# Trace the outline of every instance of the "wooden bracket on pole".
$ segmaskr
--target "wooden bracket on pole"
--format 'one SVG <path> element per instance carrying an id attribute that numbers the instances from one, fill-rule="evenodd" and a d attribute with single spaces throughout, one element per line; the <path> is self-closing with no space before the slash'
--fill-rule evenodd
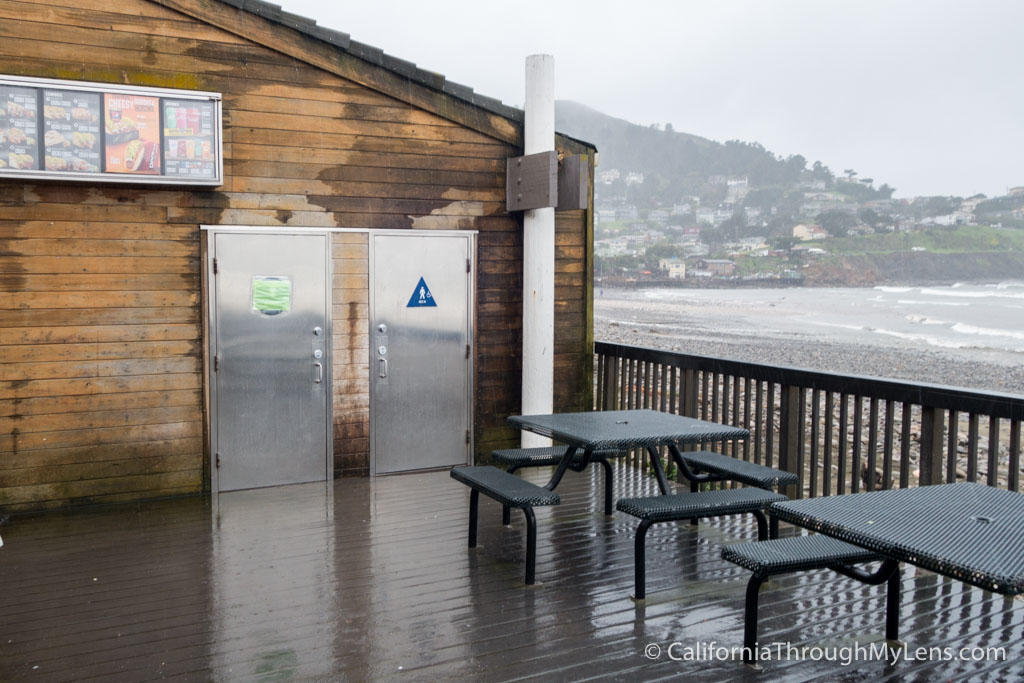
<path id="1" fill-rule="evenodd" d="M 571 210 L 586 209 L 588 205 L 589 177 L 589 168 L 583 156 L 567 156 L 559 160 L 556 152 L 550 151 L 507 159 L 506 192 L 506 204 L 508 212 L 554 207 L 558 210 Z"/>
<path id="2" fill-rule="evenodd" d="M 560 159 L 558 170 L 558 189 L 556 210 L 573 210 L 586 209 L 588 205 L 589 177 L 589 166 L 584 155 L 570 155 Z"/>
<path id="3" fill-rule="evenodd" d="M 506 194 L 507 211 L 511 212 L 552 207 L 556 206 L 558 190 L 557 183 L 558 160 L 556 151 L 549 151 L 507 159 Z"/>

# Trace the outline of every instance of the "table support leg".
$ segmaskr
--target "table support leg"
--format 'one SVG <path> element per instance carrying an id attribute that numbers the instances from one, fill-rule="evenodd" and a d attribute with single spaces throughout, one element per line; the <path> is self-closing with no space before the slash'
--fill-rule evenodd
<path id="1" fill-rule="evenodd" d="M 477 544 L 477 537 L 479 492 L 475 489 L 471 490 L 469 518 L 469 530 L 468 547 L 475 548 Z"/>
<path id="2" fill-rule="evenodd" d="M 535 581 L 536 547 L 536 521 L 532 508 L 528 507 L 522 508 L 526 519 L 527 529 L 527 542 L 526 557 L 525 580 L 526 585 L 533 585 Z"/>
<path id="3" fill-rule="evenodd" d="M 763 582 L 767 577 L 755 573 L 749 581 L 746 591 L 744 629 L 743 658 L 744 664 L 752 664 L 756 662 L 755 650 L 757 646 L 758 616 L 758 607 L 759 591 Z"/>
<path id="4" fill-rule="evenodd" d="M 568 446 L 565 453 L 554 474 L 544 488 L 552 492 L 555 489 L 568 468 L 577 450 L 576 446 Z M 590 453 L 585 453 L 583 459 L 584 463 L 588 463 L 590 459 Z"/>
<path id="5" fill-rule="evenodd" d="M 641 521 L 638 527 L 635 538 L 635 579 L 634 598 L 637 600 L 644 600 L 646 595 L 645 584 L 645 540 L 646 534 L 653 522 L 645 519 Z"/>
<path id="6" fill-rule="evenodd" d="M 666 496 L 669 492 L 667 478 L 658 452 L 656 448 L 648 445 L 647 449 L 650 458 L 651 464 L 653 470 L 662 494 Z"/>
<path id="7" fill-rule="evenodd" d="M 752 513 L 756 519 L 757 527 L 757 538 L 758 542 L 767 540 L 769 537 L 768 525 L 769 526 L 768 520 L 765 514 L 762 510 L 754 510 Z"/>
<path id="8" fill-rule="evenodd" d="M 607 458 L 600 460 L 602 466 L 604 471 L 605 495 L 605 515 L 609 516 L 613 515 L 613 469 Z"/>
<path id="9" fill-rule="evenodd" d="M 857 567 L 849 566 L 835 566 L 831 568 L 839 573 L 869 585 L 887 584 L 886 607 L 886 639 L 892 641 L 898 640 L 899 632 L 900 592 L 899 561 L 892 559 L 886 559 L 875 572 L 869 574 Z"/>
<path id="10" fill-rule="evenodd" d="M 900 575 L 898 564 L 894 562 L 893 570 L 887 581 L 886 622 L 886 640 L 895 641 L 899 639 L 899 619 L 901 595 L 901 586 Z"/>

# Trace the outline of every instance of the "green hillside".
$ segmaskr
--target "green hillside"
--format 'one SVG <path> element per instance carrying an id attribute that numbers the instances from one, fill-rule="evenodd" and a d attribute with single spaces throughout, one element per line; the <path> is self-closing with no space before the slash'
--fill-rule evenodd
<path id="1" fill-rule="evenodd" d="M 747 176 L 751 184 L 756 186 L 787 185 L 798 181 L 807 161 L 798 155 L 784 159 L 775 155 L 759 144 L 736 141 L 721 143 L 673 130 L 670 125 L 663 128 L 645 127 L 612 117 L 575 102 L 557 101 L 556 106 L 556 128 L 570 135 L 593 143 L 599 148 L 601 169 L 615 168 L 623 172 L 634 171 L 645 173 L 645 185 L 649 183 L 659 192 L 666 192 L 671 196 L 698 194 L 707 184 L 708 176 Z"/>

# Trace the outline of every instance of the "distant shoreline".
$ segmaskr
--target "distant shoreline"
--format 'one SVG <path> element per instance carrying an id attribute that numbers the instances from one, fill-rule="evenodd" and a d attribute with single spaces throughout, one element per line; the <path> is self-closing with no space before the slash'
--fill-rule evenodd
<path id="1" fill-rule="evenodd" d="M 623 296 L 610 287 L 602 295 L 595 291 L 594 340 L 763 364 L 792 367 L 846 374 L 915 381 L 927 378 L 928 383 L 988 391 L 1024 395 L 1024 363 L 1011 364 L 972 350 L 885 344 L 830 333 L 827 327 L 800 335 L 772 330 L 760 334 L 750 328 L 741 308 L 734 305 L 722 289 L 725 299 L 691 305 L 658 301 L 643 301 Z"/>

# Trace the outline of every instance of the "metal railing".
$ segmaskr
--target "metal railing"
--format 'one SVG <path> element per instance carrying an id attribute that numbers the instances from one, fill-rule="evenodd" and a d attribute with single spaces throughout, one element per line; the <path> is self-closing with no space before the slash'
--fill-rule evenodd
<path id="1" fill-rule="evenodd" d="M 976 481 L 1020 491 L 1020 429 L 1024 414 L 1024 396 L 750 363 L 602 342 L 595 342 L 595 410 L 647 408 L 743 427 L 751 431 L 751 438 L 744 442 L 701 444 L 701 450 L 712 450 L 798 474 L 799 483 L 788 492 L 797 498 L 870 490 L 961 481 Z"/>

